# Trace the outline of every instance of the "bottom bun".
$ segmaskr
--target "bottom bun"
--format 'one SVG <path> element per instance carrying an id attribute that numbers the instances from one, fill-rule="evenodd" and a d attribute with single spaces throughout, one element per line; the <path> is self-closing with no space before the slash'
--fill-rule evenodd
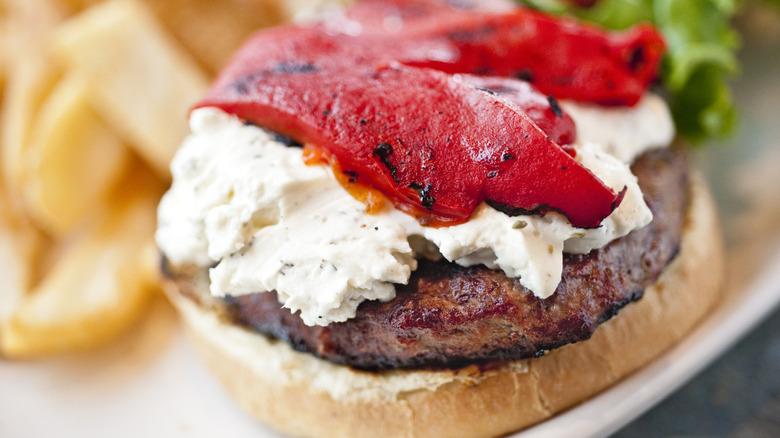
<path id="1" fill-rule="evenodd" d="M 308 354 L 294 351 L 288 345 L 226 322 L 217 315 L 180 294 L 172 281 L 167 292 L 189 326 L 198 353 L 235 399 L 255 417 L 285 433 L 297 436 L 327 437 L 402 436 L 490 437 L 516 431 L 548 418 L 595 395 L 655 358 L 684 336 L 708 311 L 719 297 L 723 280 L 724 260 L 719 228 L 713 201 L 701 177 L 692 177 L 690 205 L 687 212 L 680 251 L 655 284 L 647 289 L 642 299 L 623 308 L 619 314 L 600 326 L 589 340 L 565 346 L 538 358 L 519 360 L 489 369 L 472 366 L 457 370 L 406 370 L 372 373 L 332 364 Z"/>

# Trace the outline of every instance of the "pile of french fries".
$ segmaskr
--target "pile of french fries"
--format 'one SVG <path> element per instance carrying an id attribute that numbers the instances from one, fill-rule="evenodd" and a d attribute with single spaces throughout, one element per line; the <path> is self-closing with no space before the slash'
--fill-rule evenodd
<path id="1" fill-rule="evenodd" d="M 290 18 L 300 2 L 263 0 L 0 0 L 0 358 L 31 358 L 94 348 L 108 343 L 132 327 L 144 313 L 158 288 L 158 257 L 153 240 L 157 202 L 170 182 L 168 163 L 187 132 L 187 109 L 202 96 L 214 74 L 252 31 Z"/>

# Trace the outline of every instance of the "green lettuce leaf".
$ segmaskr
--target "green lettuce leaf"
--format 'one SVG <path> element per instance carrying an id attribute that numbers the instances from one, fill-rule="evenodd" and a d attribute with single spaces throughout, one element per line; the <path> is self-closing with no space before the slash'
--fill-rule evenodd
<path id="1" fill-rule="evenodd" d="M 728 81 L 739 71 L 735 53 L 739 45 L 738 35 L 731 25 L 731 18 L 735 11 L 738 0 L 601 0 L 589 8 L 577 7 L 572 1 L 558 0 L 518 0 L 527 6 L 557 14 L 570 14 L 613 30 L 621 30 L 639 22 L 651 22 L 665 35 L 669 47 L 662 66 L 661 75 L 678 131 L 694 143 L 707 138 L 724 136 L 733 130 L 737 117 Z"/>

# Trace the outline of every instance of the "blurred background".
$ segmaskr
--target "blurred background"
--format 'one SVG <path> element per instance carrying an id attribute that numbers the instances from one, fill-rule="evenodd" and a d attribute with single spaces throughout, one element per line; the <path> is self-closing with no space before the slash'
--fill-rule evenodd
<path id="1" fill-rule="evenodd" d="M 156 203 L 170 181 L 167 164 L 187 130 L 186 113 L 237 45 L 254 29 L 291 19 L 304 5 L 316 9 L 319 1 L 223 0 L 0 0 L 0 309 L 0 437 L 45 436 L 56 430 L 59 436 L 215 436 L 230 428 L 236 436 L 276 436 L 240 413 L 194 357 L 157 283 L 157 254 L 152 241 Z M 748 1 L 736 19 L 742 32 L 741 69 L 733 85 L 741 119 L 734 135 L 699 146 L 695 154 L 710 181 L 720 207 L 729 250 L 730 276 L 727 299 L 714 315 L 728 322 L 729 310 L 747 301 L 755 312 L 735 324 L 734 337 L 714 347 L 727 352 L 663 402 L 616 433 L 617 437 L 780 436 L 780 280 L 774 289 L 747 296 L 759 276 L 773 270 L 780 273 L 780 105 L 780 12 L 768 2 Z"/>

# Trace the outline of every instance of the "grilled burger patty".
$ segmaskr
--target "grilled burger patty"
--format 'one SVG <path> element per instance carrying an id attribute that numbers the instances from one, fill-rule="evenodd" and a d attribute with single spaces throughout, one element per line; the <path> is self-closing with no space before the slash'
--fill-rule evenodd
<path id="1" fill-rule="evenodd" d="M 368 370 L 380 370 L 396 368 L 454 367 L 538 356 L 551 349 L 589 338 L 598 325 L 615 315 L 621 307 L 642 297 L 644 289 L 655 281 L 679 249 L 687 197 L 688 164 L 684 154 L 673 149 L 659 149 L 644 154 L 631 166 L 654 217 L 651 224 L 586 255 L 565 254 L 562 280 L 555 293 L 547 299 L 540 299 L 522 286 L 517 279 L 508 278 L 501 272 L 478 266 L 466 268 L 446 261 L 421 261 L 407 284 L 397 286 L 397 296 L 389 302 L 365 302 L 359 307 L 356 318 L 322 327 L 305 326 L 299 317 L 279 305 L 275 292 L 244 295 L 216 301 L 216 305 L 233 322 L 287 342 L 295 349 L 312 353 L 331 362 Z M 213 300 L 188 293 L 193 298 L 214 304 Z"/>

